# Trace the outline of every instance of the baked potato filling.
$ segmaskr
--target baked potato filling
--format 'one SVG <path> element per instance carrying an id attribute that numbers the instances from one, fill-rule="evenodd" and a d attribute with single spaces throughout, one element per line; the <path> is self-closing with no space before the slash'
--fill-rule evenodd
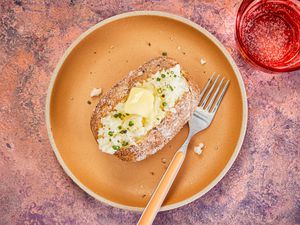
<path id="1" fill-rule="evenodd" d="M 135 84 L 125 102 L 118 103 L 111 112 L 101 119 L 101 125 L 98 131 L 98 140 L 99 148 L 104 152 L 112 154 L 119 149 L 128 147 L 132 145 L 137 145 L 142 138 L 152 129 L 162 122 L 167 113 L 176 113 L 175 105 L 178 100 L 189 89 L 188 84 L 183 75 L 179 63 L 177 65 L 170 69 L 159 71 L 147 79 L 140 83 Z"/>

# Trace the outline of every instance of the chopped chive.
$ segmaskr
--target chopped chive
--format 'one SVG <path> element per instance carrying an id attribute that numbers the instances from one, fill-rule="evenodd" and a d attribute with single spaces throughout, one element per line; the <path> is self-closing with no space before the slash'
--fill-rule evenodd
<path id="1" fill-rule="evenodd" d="M 160 81 L 161 80 L 158 76 L 158 78 L 156 78 L 156 81 Z"/>
<path id="2" fill-rule="evenodd" d="M 178 76 L 174 75 L 175 78 Z"/>
<path id="3" fill-rule="evenodd" d="M 121 130 L 120 133 L 123 134 L 127 133 L 127 130 Z"/>
<path id="4" fill-rule="evenodd" d="M 167 86 L 170 88 L 171 92 L 172 91 L 174 90 L 172 86 L 170 85 Z"/>
<path id="5" fill-rule="evenodd" d="M 167 52 L 162 52 L 163 57 L 164 56 L 167 56 Z"/>
<path id="6" fill-rule="evenodd" d="M 123 119 L 121 118 L 125 116 L 121 113 L 117 113 L 113 115 L 115 118 L 118 118 Z"/>
<path id="7" fill-rule="evenodd" d="M 155 118 L 158 120 L 159 120 L 159 118 Z"/>
<path id="8" fill-rule="evenodd" d="M 126 146 L 130 143 L 124 141 L 122 142 L 122 146 Z"/>
<path id="9" fill-rule="evenodd" d="M 122 126 L 118 126 L 118 129 L 122 129 Z"/>
<path id="10" fill-rule="evenodd" d="M 168 105 L 166 104 L 168 103 L 164 102 L 162 104 L 164 107 Z"/>
<path id="11" fill-rule="evenodd" d="M 108 134 L 109 136 L 113 136 L 113 132 L 111 131 L 109 131 Z"/>
<path id="12" fill-rule="evenodd" d="M 161 88 L 158 88 L 157 91 L 160 95 L 162 92 Z"/>
<path id="13" fill-rule="evenodd" d="M 130 127 L 134 125 L 134 122 L 133 121 L 129 121 L 128 125 L 130 126 Z"/>
<path id="14" fill-rule="evenodd" d="M 126 113 L 127 116 L 129 116 L 129 113 Z"/>
<path id="15" fill-rule="evenodd" d="M 109 139 L 110 143 L 112 139 L 110 137 Z"/>
<path id="16" fill-rule="evenodd" d="M 111 147 L 115 150 L 119 150 L 120 148 L 120 146 L 114 145 Z"/>
<path id="17" fill-rule="evenodd" d="M 161 77 L 164 78 L 167 76 L 164 74 L 162 74 Z"/>
<path id="18" fill-rule="evenodd" d="M 174 71 L 170 71 L 172 75 L 173 73 L 174 75 Z"/>

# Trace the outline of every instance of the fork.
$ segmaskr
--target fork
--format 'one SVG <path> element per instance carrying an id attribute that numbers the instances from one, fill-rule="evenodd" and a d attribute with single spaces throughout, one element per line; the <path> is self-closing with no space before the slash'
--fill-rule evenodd
<path id="1" fill-rule="evenodd" d="M 151 197 L 138 222 L 138 225 L 147 225 L 152 223 L 162 204 L 185 158 L 189 143 L 193 136 L 197 133 L 209 127 L 219 107 L 230 82 L 229 80 L 223 85 L 225 78 L 223 77 L 217 87 L 215 91 L 214 90 L 218 82 L 220 75 L 217 76 L 215 80 L 214 79 L 215 74 L 213 74 L 208 81 L 200 95 L 199 101 L 199 105 L 196 109 L 188 123 L 189 125 L 189 133 L 187 138 L 179 150 L 175 154 L 167 169 L 164 174 L 154 192 Z"/>

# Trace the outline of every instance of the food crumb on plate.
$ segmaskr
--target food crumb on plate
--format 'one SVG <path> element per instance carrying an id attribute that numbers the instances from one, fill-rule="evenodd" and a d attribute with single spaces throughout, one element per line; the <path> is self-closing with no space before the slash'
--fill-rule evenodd
<path id="1" fill-rule="evenodd" d="M 201 142 L 199 145 L 194 148 L 194 152 L 199 155 L 202 153 L 204 146 L 203 142 L 202 144 Z"/>
<path id="2" fill-rule="evenodd" d="M 201 65 L 202 65 L 206 64 L 206 60 L 203 58 L 201 58 L 200 61 Z"/>
<path id="3" fill-rule="evenodd" d="M 102 89 L 100 88 L 93 88 L 91 92 L 90 91 L 90 96 L 93 97 L 97 97 L 102 93 Z"/>
<path id="4" fill-rule="evenodd" d="M 167 159 L 166 158 L 162 158 L 161 161 L 161 162 L 165 164 L 167 161 Z"/>

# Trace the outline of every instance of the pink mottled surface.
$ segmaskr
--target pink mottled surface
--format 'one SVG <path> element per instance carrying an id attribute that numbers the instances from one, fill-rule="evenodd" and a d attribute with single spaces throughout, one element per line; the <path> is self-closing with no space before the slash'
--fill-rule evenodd
<path id="1" fill-rule="evenodd" d="M 51 149 L 47 136 L 44 117 L 44 110 L 46 93 L 52 72 L 63 53 L 73 40 L 85 30 L 106 18 L 124 12 L 136 10 L 159 10 L 171 12 L 187 18 L 201 25 L 213 34 L 224 44 L 235 60 L 242 74 L 247 90 L 249 105 L 249 121 L 247 135 L 242 149 L 233 167 L 220 183 L 202 198 L 188 205 L 175 210 L 160 213 L 153 224 L 300 224 L 300 89 L 300 72 L 273 75 L 258 71 L 244 61 L 237 50 L 234 38 L 234 20 L 240 1 L 236 0 L 171 1 L 155 0 L 150 1 L 134 0 L 123 1 L 113 0 L 103 1 L 97 0 L 49 1 L 1 0 L 0 5 L 0 177 L 0 224 L 135 224 L 139 217 L 139 213 L 125 211 L 105 205 L 91 198 L 72 182 L 60 167 Z"/>

